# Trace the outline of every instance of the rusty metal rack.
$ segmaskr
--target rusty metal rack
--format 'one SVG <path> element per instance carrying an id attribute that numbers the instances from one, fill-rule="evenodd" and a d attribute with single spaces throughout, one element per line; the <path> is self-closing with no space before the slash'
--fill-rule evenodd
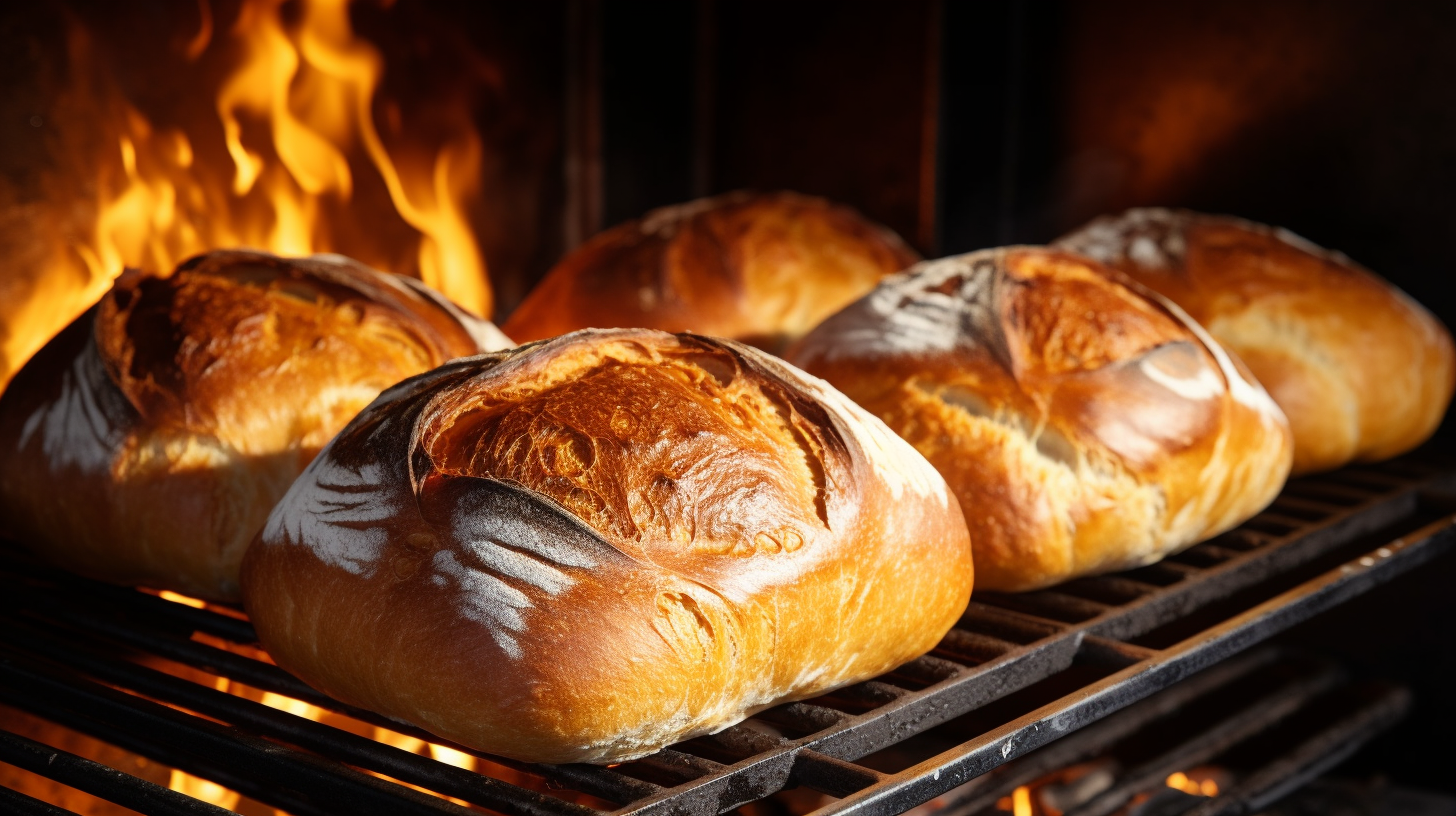
<path id="1" fill-rule="evenodd" d="M 0 558 L 0 702 L 296 814 L 465 814 L 474 804 L 508 816 L 713 816 L 794 788 L 819 792 L 816 814 L 894 814 L 926 802 L 1218 664 L 1283 630 L 1434 558 L 1456 543 L 1456 464 L 1415 456 L 1293 481 L 1267 510 L 1235 530 L 1155 565 L 1021 595 L 976 594 L 961 620 L 934 651 L 889 674 L 816 699 L 777 707 L 731 728 L 616 767 L 533 765 L 482 755 L 485 774 L 469 771 L 162 670 L 175 665 L 438 743 L 431 735 L 337 703 L 248 651 L 255 634 L 245 619 Z M 0 732 L 0 760 L 147 814 L 218 814 L 226 811 L 17 735 Z M 22 814 L 67 812 L 0 788 L 0 806 Z"/>

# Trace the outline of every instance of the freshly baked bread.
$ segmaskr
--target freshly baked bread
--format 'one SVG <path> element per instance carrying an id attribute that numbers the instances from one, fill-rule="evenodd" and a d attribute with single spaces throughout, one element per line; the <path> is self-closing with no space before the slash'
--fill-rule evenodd
<path id="1" fill-rule="evenodd" d="M 560 261 L 509 318 L 504 331 L 521 342 L 549 337 L 584 328 L 635 327 L 691 332 L 734 339 L 777 353 L 830 314 L 869 291 L 883 276 L 902 270 L 920 258 L 895 235 L 844 206 L 789 192 L 758 195 L 741 192 L 660 209 L 601 233 Z"/>
<path id="2" fill-rule="evenodd" d="M 826 321 L 790 352 L 789 359 L 839 388 L 908 440 L 940 470 L 958 498 L 970 527 L 980 588 L 1013 591 L 1044 587 L 1073 577 L 1145 565 L 1232 526 L 1263 508 L 1277 494 L 1289 470 L 1291 447 L 1288 425 L 1277 407 L 1245 371 L 1181 311 L 1107 269 L 1069 253 L 1035 247 L 1006 247 L 924 263 L 881 284 L 874 292 Z"/>
<path id="3" fill-rule="evenodd" d="M 878 421 L 820 382 L 755 349 L 728 341 L 643 330 L 585 331 L 447 365 L 389 390 L 336 437 L 280 501 L 243 563 L 245 604 L 262 642 L 279 664 L 333 697 L 419 726 L 467 746 L 528 761 L 605 763 L 646 755 L 678 740 L 719 730 L 772 703 L 805 698 L 884 672 L 932 648 L 963 611 L 973 582 L 970 547 L 959 508 L 933 468 Z"/>
<path id="4" fill-rule="evenodd" d="M 1244 361 L 1284 411 L 1294 432 L 1294 474 L 1335 468 L 1353 460 L 1370 461 L 1392 457 L 1422 443 L 1439 426 L 1456 384 L 1456 356 L 1449 333 L 1434 316 L 1399 290 L 1339 254 L 1315 246 L 1289 232 L 1233 218 L 1164 209 L 1134 209 L 1117 216 L 1103 216 L 1057 241 L 1058 245 L 1115 267 L 1181 306 L 1227 348 Z"/>
<path id="5" fill-rule="evenodd" d="M 257 252 L 217 252 L 192 258 L 167 279 L 126 272 L 99 304 L 68 327 L 24 367 L 0 400 L 0 521 L 17 539 L 54 564 L 107 581 L 165 588 L 219 601 L 239 598 L 238 571 L 243 552 L 287 487 L 326 442 L 384 388 L 452 358 L 510 345 L 495 327 L 463 312 L 417 281 L 376 271 L 338 255 L 288 260 Z"/>

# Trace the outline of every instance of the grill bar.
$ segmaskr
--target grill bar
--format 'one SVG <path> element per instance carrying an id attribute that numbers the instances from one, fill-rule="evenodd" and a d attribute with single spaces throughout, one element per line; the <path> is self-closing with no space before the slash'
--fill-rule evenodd
<path id="1" fill-rule="evenodd" d="M 1231 816 L 1237 814 L 1258 812 L 1311 781 L 1352 755 L 1368 740 L 1405 716 L 1411 706 L 1411 694 L 1403 688 L 1387 687 L 1382 689 L 1365 705 L 1343 717 L 1264 768 L 1248 777 L 1222 796 L 1189 812 L 1186 816 Z"/>
<path id="2" fill-rule="evenodd" d="M 1127 669 L 892 777 L 884 783 L 845 798 L 815 812 L 820 816 L 847 814 L 862 816 L 898 813 L 990 771 L 1010 759 L 1022 755 L 1144 697 L 1422 563 L 1447 550 L 1453 542 L 1456 520 L 1447 517 L 1344 565 L 1229 620 Z"/>
<path id="3" fill-rule="evenodd" d="M 1314 698 L 1334 687 L 1341 679 L 1338 672 L 1327 669 L 1307 678 L 1303 678 L 1260 699 L 1237 716 L 1223 721 L 1139 767 L 1126 771 L 1117 786 L 1096 797 L 1074 811 L 1075 816 L 1107 816 L 1124 806 L 1136 793 L 1157 786 L 1171 773 L 1203 763 L 1227 749 L 1263 731 L 1300 710 Z"/>
<path id="4" fill-rule="evenodd" d="M 94 609 L 82 602 L 11 581 L 0 580 L 24 614 L 62 623 L 76 631 L 159 656 L 266 691 L 276 693 L 374 725 L 487 758 L 498 764 L 553 779 L 559 783 L 620 804 L 658 793 L 661 787 L 589 766 L 543 766 L 517 762 L 474 752 L 423 731 L 335 701 L 270 664 L 177 636 L 175 632 L 151 628 L 158 622 L 145 619 L 121 619 L 104 609 Z M 243 622 L 132 591 L 132 595 L 184 612 L 180 619 L 189 622 L 203 615 L 234 622 Z M 226 624 L 207 628 L 209 634 L 225 628 Z M 473 802 L 471 796 L 441 791 Z M 149 603 L 141 608 L 155 611 Z M 252 626 L 244 624 L 249 634 Z"/>
<path id="5" fill-rule="evenodd" d="M 1091 759 L 1151 724 L 1186 708 L 1205 696 L 1255 673 L 1265 674 L 1282 656 L 1277 649 L 1265 648 L 1218 664 L 1144 700 L 1019 759 L 1007 763 L 956 788 L 941 812 L 945 814 L 975 814 L 992 808 L 1000 798 L 1009 794 L 1014 788 L 1032 783 L 1052 773 Z"/>
<path id="6" fill-rule="evenodd" d="M 257 735 L 278 739 L 338 760 L 493 809 L 511 816 L 588 816 L 596 811 L 531 792 L 485 776 L 476 774 L 257 703 L 102 654 L 84 642 L 57 631 L 46 632 L 16 623 L 8 638 L 27 651 L 80 670 L 106 682 L 246 729 Z"/>
<path id="7" fill-rule="evenodd" d="M 1294 481 L 1271 509 L 1241 528 L 1156 565 L 1118 575 L 1081 579 L 1047 591 L 1011 597 L 978 593 L 958 624 L 930 654 L 881 678 L 764 712 L 750 722 L 614 768 L 533 765 L 466 751 L 526 777 L 493 780 L 134 663 L 139 658 L 166 660 L 437 744 L 458 747 L 420 731 L 347 706 L 318 693 L 254 654 L 252 626 L 235 616 L 0 558 L 0 676 L 1 700 L 294 813 L 459 813 L 463 807 L 361 770 L 366 769 L 514 816 L 711 816 L 796 785 L 841 798 L 816 813 L 889 813 L 911 807 L 1160 690 L 1449 548 L 1452 518 L 1422 497 L 1456 495 L 1456 471 L 1410 459 Z M 1077 666 L 1100 679 L 898 773 L 879 773 L 857 761 L 1041 682 L 1065 676 Z M 1241 592 L 1252 599 L 1230 610 L 1228 598 Z"/>
<path id="8" fill-rule="evenodd" d="M 227 816 L 228 811 L 120 772 L 95 762 L 33 741 L 7 731 L 0 731 L 0 760 L 31 772 L 66 784 L 114 803 L 137 810 L 162 816 Z"/>
<path id="9" fill-rule="evenodd" d="M 78 816 L 74 812 L 54 806 L 18 792 L 0 787 L 0 811 L 17 816 Z"/>
<path id="10" fill-rule="evenodd" d="M 342 811 L 411 814 L 469 814 L 468 810 L 450 802 L 386 782 L 329 761 L 91 682 L 65 669 L 46 667 L 6 650 L 0 653 L 0 699 L 85 732 L 90 719 L 111 732 L 102 738 L 194 774 L 212 779 L 260 801 L 296 813 L 328 813 Z M 208 765 L 195 757 L 208 757 Z"/>

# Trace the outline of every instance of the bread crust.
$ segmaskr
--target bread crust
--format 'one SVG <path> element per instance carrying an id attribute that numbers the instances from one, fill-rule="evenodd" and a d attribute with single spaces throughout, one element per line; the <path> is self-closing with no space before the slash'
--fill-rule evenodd
<path id="1" fill-rule="evenodd" d="M 789 360 L 841 389 L 913 444 L 943 474 L 963 507 L 974 545 L 978 587 L 1005 591 L 1030 590 L 1080 576 L 1145 565 L 1231 527 L 1264 507 L 1282 486 L 1291 461 L 1288 425 L 1266 393 L 1182 311 L 1108 269 L 1069 253 L 1037 247 L 1006 247 L 928 262 L 885 281 L 874 292 L 832 317 L 790 350 Z"/>
<path id="2" fill-rule="evenodd" d="M 1432 314 L 1399 290 L 1342 255 L 1318 247 L 1287 231 L 1239 219 L 1180 210 L 1144 208 L 1099 218 L 1058 240 L 1058 245 L 1109 264 L 1180 305 L 1227 348 L 1244 361 L 1285 412 L 1295 435 L 1294 474 L 1332 469 L 1352 461 L 1377 461 L 1416 447 L 1434 432 L 1444 415 L 1456 383 L 1456 353 L 1449 332 Z"/>
<path id="3" fill-rule="evenodd" d="M 503 328 L 520 342 L 552 337 L 582 328 L 641 327 L 674 332 L 687 331 L 739 340 L 776 353 L 838 309 L 869 291 L 884 276 L 906 268 L 920 258 L 898 236 L 846 207 L 819 198 L 786 192 L 755 194 L 737 192 L 657 210 L 599 234 L 559 262 L 510 317 Z"/>
<path id="4" fill-rule="evenodd" d="M 722 340 L 641 330 L 587 331 L 447 365 L 389 390 L 336 438 L 291 488 L 245 557 L 245 604 L 263 643 L 279 664 L 328 694 L 482 750 L 529 761 L 605 763 L 646 755 L 680 739 L 720 730 L 757 710 L 880 674 L 932 648 L 963 611 L 973 581 L 969 543 L 959 509 L 933 468 L 877 421 L 832 389 L 755 349 Z"/>
<path id="5" fill-rule="evenodd" d="M 382 273 L 340 256 L 285 259 L 263 253 L 232 251 L 198 255 L 165 279 L 129 270 L 96 306 L 74 322 L 29 362 L 0 399 L 0 478 L 0 507 L 11 534 L 54 564 L 103 580 L 168 589 L 228 602 L 239 598 L 238 570 L 243 551 L 279 497 L 328 439 L 385 387 L 448 360 L 509 343 L 493 326 L 462 311 L 417 281 Z"/>

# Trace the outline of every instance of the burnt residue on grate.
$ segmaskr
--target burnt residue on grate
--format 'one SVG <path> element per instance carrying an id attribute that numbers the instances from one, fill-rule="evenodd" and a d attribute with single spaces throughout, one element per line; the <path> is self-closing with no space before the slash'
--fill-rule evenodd
<path id="1" fill-rule="evenodd" d="M 1020 595 L 976 594 L 959 623 L 932 652 L 885 676 L 764 712 L 750 721 L 615 767 L 533 765 L 455 748 L 478 756 L 483 773 L 467 770 L 322 722 L 317 722 L 198 681 L 217 678 L 440 745 L 432 735 L 332 701 L 266 661 L 246 620 L 0 557 L 0 701 L 294 813 L 467 813 L 460 801 L 512 816 L 591 816 L 595 814 L 716 815 L 794 787 L 821 793 L 816 813 L 889 814 L 923 803 L 1087 726 L 1112 728 L 1110 715 L 1185 679 L 1238 670 L 1239 662 L 1217 665 L 1249 646 L 1443 552 L 1455 541 L 1449 496 L 1456 495 L 1456 468 L 1410 457 L 1293 481 L 1271 507 L 1236 530 L 1152 566 Z M 85 781 L 88 765 L 66 761 L 34 771 L 145 813 L 206 813 L 207 805 L 189 810 L 179 795 L 149 799 L 148 783 L 110 770 L 107 785 Z"/>

